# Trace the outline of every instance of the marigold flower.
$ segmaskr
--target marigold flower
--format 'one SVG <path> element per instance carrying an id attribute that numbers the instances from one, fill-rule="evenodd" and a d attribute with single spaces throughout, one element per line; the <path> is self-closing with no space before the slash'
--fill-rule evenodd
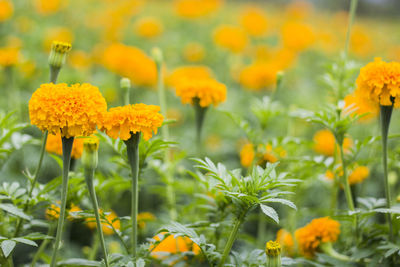
<path id="1" fill-rule="evenodd" d="M 385 62 L 380 58 L 375 58 L 374 62 L 369 63 L 360 70 L 360 73 L 356 81 L 357 87 L 355 92 L 356 96 L 361 98 L 366 101 L 370 101 L 385 106 L 390 106 L 394 103 L 394 107 L 400 107 L 400 102 L 399 98 L 400 94 L 400 62 L 391 62 L 389 63 Z"/>
<path id="2" fill-rule="evenodd" d="M 250 167 L 255 157 L 255 153 L 253 144 L 249 143 L 243 146 L 240 152 L 240 161 L 242 166 L 245 167 Z"/>
<path id="3" fill-rule="evenodd" d="M 156 219 L 154 215 L 152 213 L 148 212 L 142 212 L 137 215 L 138 227 L 138 228 L 143 229 L 146 227 L 146 223 L 150 221 L 154 221 Z"/>
<path id="4" fill-rule="evenodd" d="M 265 250 L 267 255 L 270 256 L 277 256 L 281 254 L 281 247 L 279 243 L 274 241 L 268 241 L 266 244 L 266 248 Z"/>
<path id="5" fill-rule="evenodd" d="M 339 222 L 328 217 L 324 217 L 322 218 L 314 219 L 307 225 L 303 227 L 296 230 L 295 235 L 300 251 L 304 256 L 309 257 L 313 257 L 319 246 L 324 243 L 331 242 L 335 242 L 340 234 L 340 224 Z"/>
<path id="6" fill-rule="evenodd" d="M 283 46 L 297 52 L 302 51 L 310 47 L 315 41 L 315 35 L 313 29 L 310 25 L 300 22 L 295 22 L 291 21 L 293 22 L 288 22 L 283 26 L 282 30 Z"/>
<path id="7" fill-rule="evenodd" d="M 361 119 L 359 120 L 363 122 L 368 121 L 378 116 L 379 112 L 379 105 L 370 101 L 368 101 L 363 98 L 359 97 L 354 94 L 349 94 L 344 98 L 345 104 L 345 108 L 349 108 L 351 106 L 351 111 L 358 115 L 365 115 L 360 118 Z"/>
<path id="8" fill-rule="evenodd" d="M 163 26 L 161 22 L 161 21 L 154 17 L 145 17 L 136 21 L 135 26 L 134 25 L 136 34 L 142 37 L 147 38 L 153 38 L 159 36 L 163 31 Z"/>
<path id="9" fill-rule="evenodd" d="M 62 146 L 61 135 L 59 132 L 56 134 L 49 134 L 47 138 L 46 147 L 46 151 L 62 156 Z M 71 156 L 72 158 L 77 159 L 81 157 L 83 150 L 83 138 L 76 138 L 73 144 L 73 146 Z"/>
<path id="10" fill-rule="evenodd" d="M 148 140 L 152 137 L 153 131 L 155 135 L 159 127 L 161 127 L 164 117 L 159 113 L 160 107 L 153 105 L 148 105 L 140 103 L 141 104 L 128 105 L 120 107 L 111 108 L 105 115 L 101 128 L 104 131 L 111 137 L 115 139 L 120 138 L 123 140 L 128 140 L 131 136 L 131 135 L 139 132 L 143 133 L 143 139 Z"/>
<path id="11" fill-rule="evenodd" d="M 13 14 L 14 8 L 12 2 L 8 0 L 0 0 L 0 22 L 2 22 L 8 20 Z"/>
<path id="12" fill-rule="evenodd" d="M 20 53 L 19 48 L 9 46 L 11 47 L 6 47 L 0 48 L 0 66 L 5 67 L 9 67 L 17 64 L 19 60 L 19 57 Z"/>
<path id="13" fill-rule="evenodd" d="M 198 80 L 185 79 L 175 86 L 176 95 L 180 97 L 183 104 L 194 104 L 194 99 L 197 98 L 199 99 L 199 105 L 202 107 L 207 107 L 212 104 L 216 106 L 225 100 L 227 91 L 225 84 L 220 83 L 213 79 L 196 79 Z"/>
<path id="14" fill-rule="evenodd" d="M 280 229 L 277 233 L 276 242 L 277 242 L 281 245 L 283 252 L 289 254 L 287 255 L 291 255 L 293 254 L 294 246 L 294 242 L 292 234 L 284 229 Z"/>
<path id="15" fill-rule="evenodd" d="M 112 228 L 117 229 L 115 230 L 120 230 L 120 221 L 117 215 L 114 211 L 111 210 L 107 215 L 101 209 L 99 210 L 100 214 L 100 218 L 101 222 L 102 230 L 105 235 L 112 235 L 114 232 Z M 96 229 L 97 225 L 94 217 L 92 218 L 87 218 L 85 219 L 87 226 L 91 229 Z"/>
<path id="16" fill-rule="evenodd" d="M 82 211 L 82 209 L 78 206 L 74 204 L 71 204 L 71 206 L 69 210 L 68 209 L 68 214 L 67 219 L 71 221 L 76 220 L 74 219 L 78 219 L 81 218 L 73 213 L 78 212 Z"/>
<path id="17" fill-rule="evenodd" d="M 175 0 L 174 3 L 174 7 L 176 14 L 184 18 L 193 19 L 205 16 L 215 11 L 222 5 L 224 1 L 222 0 Z"/>
<path id="18" fill-rule="evenodd" d="M 205 50 L 203 46 L 199 43 L 195 42 L 191 42 L 186 45 L 183 50 L 183 56 L 186 61 L 191 62 L 199 62 L 203 60 L 205 56 Z"/>
<path id="19" fill-rule="evenodd" d="M 335 147 L 336 141 L 334 135 L 328 130 L 324 129 L 317 132 L 316 133 L 313 138 L 314 142 L 314 151 L 320 154 L 327 156 L 333 156 L 335 151 Z M 349 153 L 352 146 L 352 142 L 351 139 L 346 137 L 343 142 L 344 153 Z"/>
<path id="20" fill-rule="evenodd" d="M 268 29 L 268 21 L 262 9 L 255 7 L 249 7 L 251 8 L 247 8 L 241 13 L 240 18 L 240 22 L 243 27 L 248 34 L 252 36 L 259 37 L 265 35 Z"/>
<path id="21" fill-rule="evenodd" d="M 211 69 L 206 66 L 202 65 L 190 65 L 188 66 L 184 66 L 176 68 L 166 79 L 166 82 L 168 86 L 174 87 L 180 83 L 183 80 L 191 79 L 195 80 L 200 79 L 208 79 L 213 77 L 213 73 L 212 73 Z"/>
<path id="22" fill-rule="evenodd" d="M 152 238 L 158 241 L 163 240 L 157 245 L 152 244 L 149 249 L 153 258 L 162 259 L 166 258 L 165 253 L 175 254 L 180 253 L 191 251 L 197 256 L 201 251 L 200 247 L 196 244 L 188 237 L 175 237 L 172 234 L 165 238 L 166 232 L 162 232 Z"/>
<path id="23" fill-rule="evenodd" d="M 48 220 L 57 220 L 59 218 L 60 212 L 60 206 L 59 202 L 58 204 L 51 204 L 50 207 L 46 208 L 45 214 L 45 218 Z"/>
<path id="24" fill-rule="evenodd" d="M 277 74 L 280 70 L 279 66 L 272 63 L 262 62 L 256 62 L 242 69 L 241 73 L 240 71 L 239 81 L 242 86 L 248 89 L 256 91 L 263 89 L 273 89 L 272 85 L 276 84 L 276 78 Z"/>
<path id="25" fill-rule="evenodd" d="M 88 136 L 95 132 L 96 126 L 102 119 L 107 109 L 107 104 L 97 87 L 87 83 L 83 84 L 75 84 L 69 87 L 66 83 L 58 84 L 48 83 L 50 84 L 42 84 L 33 94 L 29 102 L 29 112 L 31 123 L 43 131 L 49 131 L 50 134 L 57 134 L 61 131 L 61 136 L 68 138 L 76 136 Z"/>
<path id="26" fill-rule="evenodd" d="M 348 178 L 349 180 L 349 184 L 351 185 L 355 184 L 360 183 L 366 179 L 369 175 L 369 168 L 366 166 L 358 166 L 352 171 Z"/>
<path id="27" fill-rule="evenodd" d="M 245 31 L 241 28 L 236 26 L 228 25 L 220 25 L 214 32 L 214 40 L 215 44 L 230 51 L 234 53 L 239 53 L 243 51 L 247 45 L 248 43 L 248 38 Z"/>
<path id="28" fill-rule="evenodd" d="M 369 30 L 358 25 L 355 25 L 352 29 L 351 33 L 350 44 L 350 51 L 356 55 L 362 57 L 364 57 L 370 55 L 373 50 L 373 44 L 371 35 Z"/>

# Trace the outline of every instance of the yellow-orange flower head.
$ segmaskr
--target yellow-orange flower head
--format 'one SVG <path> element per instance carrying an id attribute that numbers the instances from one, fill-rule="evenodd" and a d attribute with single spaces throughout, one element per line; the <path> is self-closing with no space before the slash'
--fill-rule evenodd
<path id="1" fill-rule="evenodd" d="M 280 243 L 271 240 L 266 243 L 266 246 L 265 251 L 268 256 L 277 256 L 281 254 L 281 247 Z"/>
<path id="2" fill-rule="evenodd" d="M 17 64 L 19 60 L 19 58 L 20 52 L 18 47 L 10 47 L 12 46 L 8 47 L 0 48 L 0 66 L 5 67 L 9 67 Z"/>
<path id="3" fill-rule="evenodd" d="M 262 9 L 255 7 L 252 7 L 245 9 L 242 13 L 240 17 L 240 22 L 243 27 L 248 34 L 252 36 L 259 37 L 265 35 L 268 29 L 268 21 Z"/>
<path id="4" fill-rule="evenodd" d="M 244 87 L 250 90 L 257 91 L 264 89 L 273 90 L 273 85 L 276 84 L 276 80 L 277 74 L 280 69 L 279 66 L 270 62 L 257 62 L 243 68 L 240 73 L 239 80 L 240 84 Z"/>
<path id="5" fill-rule="evenodd" d="M 189 65 L 187 66 L 182 66 L 175 69 L 170 73 L 166 79 L 166 82 L 168 86 L 174 87 L 178 85 L 182 80 L 191 79 L 205 79 L 212 78 L 213 76 L 211 69 L 206 66 L 202 65 Z"/>
<path id="6" fill-rule="evenodd" d="M 313 138 L 314 142 L 314 151 L 320 154 L 327 156 L 333 156 L 335 151 L 335 147 L 336 141 L 334 135 L 328 130 L 324 129 L 319 131 L 315 134 Z M 346 137 L 343 142 L 343 146 L 344 150 L 345 153 L 349 153 L 352 146 L 352 141 L 351 139 Z"/>
<path id="7" fill-rule="evenodd" d="M 324 217 L 322 218 L 314 219 L 307 225 L 295 231 L 295 236 L 299 246 L 300 251 L 304 256 L 309 257 L 313 257 L 318 248 L 322 243 L 331 242 L 335 242 L 340 234 L 340 224 L 339 222 L 328 217 Z"/>
<path id="8" fill-rule="evenodd" d="M 293 254 L 294 246 L 294 242 L 293 237 L 291 233 L 282 228 L 277 232 L 277 236 L 276 241 L 277 242 L 281 245 L 283 252 L 289 255 L 291 255 Z"/>
<path id="9" fill-rule="evenodd" d="M 2 22 L 8 20 L 13 14 L 14 9 L 13 6 L 12 2 L 8 0 L 0 0 L 0 22 Z"/>
<path id="10" fill-rule="evenodd" d="M 313 29 L 310 25 L 300 22 L 288 22 L 283 26 L 282 31 L 283 45 L 287 48 L 298 52 L 302 51 L 310 47 L 315 41 L 315 34 Z"/>
<path id="11" fill-rule="evenodd" d="M 191 42 L 186 45 L 183 50 L 183 56 L 186 61 L 191 62 L 199 62 L 203 60 L 205 56 L 205 51 L 204 46 L 199 43 L 195 42 Z"/>
<path id="12" fill-rule="evenodd" d="M 61 135 L 62 134 L 58 133 L 56 135 L 50 134 L 48 136 L 46 144 L 46 151 L 59 155 L 62 155 L 62 146 Z M 81 157 L 83 152 L 83 140 L 85 139 L 80 138 L 76 138 L 73 144 L 71 156 L 72 158 L 77 159 Z"/>
<path id="13" fill-rule="evenodd" d="M 59 218 L 60 212 L 60 207 L 59 203 L 57 204 L 51 204 L 49 208 L 48 206 L 45 211 L 45 218 L 48 220 L 57 220 Z"/>
<path id="14" fill-rule="evenodd" d="M 234 53 L 239 53 L 243 51 L 246 47 L 248 43 L 248 38 L 245 31 L 241 28 L 236 26 L 228 25 L 220 25 L 214 32 L 214 40 L 215 44 L 230 51 Z"/>
<path id="15" fill-rule="evenodd" d="M 367 101 L 363 98 L 357 96 L 357 95 L 353 94 L 349 94 L 344 98 L 345 104 L 345 108 L 349 107 L 351 106 L 350 110 L 356 114 L 359 115 L 365 115 L 359 119 L 361 122 L 365 122 L 377 117 L 379 113 L 379 106 L 378 104 L 371 101 Z"/>
<path id="16" fill-rule="evenodd" d="M 227 92 L 226 86 L 224 84 L 220 83 L 213 79 L 199 79 L 193 80 L 189 79 L 185 79 L 180 82 L 176 87 L 176 95 L 180 97 L 183 104 L 194 104 L 194 99 L 199 99 L 199 105 L 202 107 L 207 107 L 213 103 L 215 107 L 222 102 L 225 101 Z"/>
<path id="17" fill-rule="evenodd" d="M 356 91 L 356 95 L 363 99 L 385 106 L 391 106 L 393 102 L 395 107 L 400 107 L 400 62 L 391 62 L 389 63 L 385 62 L 380 58 L 375 58 L 374 62 L 369 63 L 360 70 L 360 73 L 356 81 L 357 86 Z"/>
<path id="18" fill-rule="evenodd" d="M 174 237 L 172 234 L 165 238 L 165 232 L 162 232 L 152 238 L 158 241 L 162 240 L 157 246 L 151 245 L 149 249 L 151 252 L 151 257 L 161 259 L 166 258 L 165 252 L 166 253 L 174 254 L 186 252 L 191 251 L 197 256 L 201 251 L 200 247 L 196 244 L 188 237 Z"/>
<path id="19" fill-rule="evenodd" d="M 243 146 L 240 152 L 240 161 L 242 166 L 245 167 L 250 167 L 255 157 L 255 153 L 253 144 L 249 143 Z"/>
<path id="20" fill-rule="evenodd" d="M 107 216 L 102 210 L 99 210 L 100 214 L 102 230 L 105 235 L 112 235 L 114 232 L 113 228 L 117 230 L 120 230 L 120 221 L 118 218 L 117 214 L 113 211 L 111 210 Z M 86 221 L 87 226 L 91 229 L 93 229 L 97 228 L 97 225 L 94 217 L 92 218 L 87 218 Z"/>
<path id="21" fill-rule="evenodd" d="M 366 179 L 369 175 L 369 168 L 366 166 L 358 166 L 352 171 L 348 178 L 350 186 L 355 184 L 360 183 Z"/>
<path id="22" fill-rule="evenodd" d="M 191 19 L 199 18 L 207 15 L 215 11 L 222 5 L 224 1 L 222 0 L 175 0 L 174 3 L 174 8 L 177 15 L 184 18 Z"/>
<path id="23" fill-rule="evenodd" d="M 36 11 L 40 14 L 45 15 L 49 15 L 58 12 L 61 8 L 65 7 L 68 1 L 64 0 L 37 0 L 35 1 L 35 5 Z"/>
<path id="24" fill-rule="evenodd" d="M 144 38 L 148 38 L 148 39 L 156 37 L 160 35 L 163 31 L 163 26 L 161 22 L 157 18 L 153 17 L 146 17 L 139 19 L 135 24 L 135 30 L 136 34 Z"/>
<path id="25" fill-rule="evenodd" d="M 95 132 L 96 126 L 102 119 L 107 109 L 107 105 L 105 100 L 97 87 L 87 83 L 83 84 L 75 84 L 69 87 L 66 83 L 58 84 L 48 83 L 50 84 L 42 84 L 33 94 L 29 102 L 29 112 L 31 123 L 43 131 L 49 131 L 50 134 L 56 134 L 61 131 L 61 136 L 68 138 L 78 136 L 88 136 Z"/>
<path id="26" fill-rule="evenodd" d="M 145 140 L 149 140 L 152 136 L 154 131 L 155 135 L 158 129 L 162 124 L 164 118 L 159 112 L 160 106 L 141 104 L 128 105 L 120 107 L 111 108 L 106 114 L 102 123 L 101 129 L 107 133 L 111 137 L 116 139 L 119 138 L 123 140 L 128 140 L 133 132 L 133 134 L 140 132 L 142 133 Z"/>

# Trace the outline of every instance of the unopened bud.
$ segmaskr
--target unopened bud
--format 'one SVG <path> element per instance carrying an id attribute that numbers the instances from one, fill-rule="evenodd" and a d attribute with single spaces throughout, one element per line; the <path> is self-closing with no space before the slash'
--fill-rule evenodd
<path id="1" fill-rule="evenodd" d="M 160 48 L 156 47 L 154 47 L 151 52 L 151 54 L 153 58 L 157 65 L 157 66 L 161 66 L 161 65 L 163 61 L 163 54 Z"/>
<path id="2" fill-rule="evenodd" d="M 82 158 L 82 162 L 85 168 L 91 169 L 95 169 L 97 167 L 98 161 L 98 155 L 99 139 L 95 136 L 90 136 L 90 137 L 84 139 L 84 148 Z"/>
<path id="3" fill-rule="evenodd" d="M 72 47 L 70 43 L 54 41 L 52 44 L 50 53 L 48 61 L 50 66 L 53 67 L 57 68 L 61 68 L 62 66 L 65 62 L 67 53 L 71 50 Z"/>
<path id="4" fill-rule="evenodd" d="M 279 243 L 274 241 L 267 241 L 265 251 L 267 255 L 267 267 L 281 267 L 281 247 Z"/>

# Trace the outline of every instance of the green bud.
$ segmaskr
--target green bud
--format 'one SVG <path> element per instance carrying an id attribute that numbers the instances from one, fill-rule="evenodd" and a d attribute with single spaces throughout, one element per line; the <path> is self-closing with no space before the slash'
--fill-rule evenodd
<path id="1" fill-rule="evenodd" d="M 161 65 L 163 61 L 163 54 L 160 48 L 156 47 L 154 47 L 151 52 L 151 54 L 153 58 L 157 65 L 157 66 L 161 66 Z"/>
<path id="2" fill-rule="evenodd" d="M 120 82 L 120 87 L 124 89 L 127 89 L 131 88 L 131 83 L 129 78 L 125 78 L 125 77 L 121 79 Z"/>
<path id="3" fill-rule="evenodd" d="M 82 162 L 84 167 L 88 169 L 93 169 L 97 168 L 98 162 L 98 153 L 99 141 L 97 137 L 93 136 L 94 137 L 85 138 L 84 143 L 84 148 L 82 156 Z"/>
<path id="4" fill-rule="evenodd" d="M 50 54 L 48 60 L 50 66 L 56 68 L 61 68 L 62 66 L 65 62 L 67 53 L 71 50 L 72 47 L 70 43 L 69 43 L 54 41 L 52 44 Z"/>
<path id="5" fill-rule="evenodd" d="M 267 267 L 281 267 L 281 247 L 279 243 L 274 241 L 269 241 L 266 243 L 266 247 L 265 251 L 267 255 Z"/>

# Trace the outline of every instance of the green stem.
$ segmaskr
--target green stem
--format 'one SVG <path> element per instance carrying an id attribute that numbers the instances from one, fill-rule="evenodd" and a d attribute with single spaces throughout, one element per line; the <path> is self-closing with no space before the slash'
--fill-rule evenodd
<path id="1" fill-rule="evenodd" d="M 131 219 L 132 223 L 131 242 L 132 247 L 131 248 L 131 252 L 134 259 L 136 261 L 137 251 L 137 225 L 138 203 L 138 187 L 139 165 L 139 150 L 140 132 L 136 133 L 131 133 L 131 138 L 125 141 L 127 148 L 127 154 L 129 163 L 131 168 L 132 176 L 132 185 L 131 210 Z"/>
<path id="2" fill-rule="evenodd" d="M 59 67 L 55 67 L 50 65 L 50 82 L 56 84 L 59 73 L 61 68 Z"/>
<path id="3" fill-rule="evenodd" d="M 206 112 L 208 108 L 209 107 L 201 107 L 200 104 L 200 99 L 196 97 L 196 98 L 193 99 L 193 105 L 195 109 L 196 130 L 196 140 L 198 153 L 201 153 L 201 134 L 204 120 Z"/>
<path id="4" fill-rule="evenodd" d="M 99 239 L 95 238 L 94 238 L 90 253 L 88 256 L 88 259 L 93 261 L 94 259 L 95 261 L 97 253 L 99 246 Z"/>
<path id="5" fill-rule="evenodd" d="M 347 169 L 346 162 L 344 156 L 343 142 L 341 142 L 340 144 L 339 142 L 339 147 L 341 160 L 343 173 L 342 180 L 344 187 L 345 194 L 348 207 L 351 211 L 354 211 L 354 204 L 347 175 Z"/>
<path id="6" fill-rule="evenodd" d="M 106 267 L 109 267 L 108 259 L 107 255 L 107 251 L 106 247 L 100 218 L 99 211 L 98 203 L 94 186 L 93 182 L 94 174 L 94 169 L 92 168 L 86 168 L 85 166 L 85 180 L 88 187 L 88 189 L 94 210 L 95 218 L 96 218 L 97 230 L 103 253 L 103 255 Z"/>
<path id="7" fill-rule="evenodd" d="M 258 247 L 262 247 L 264 244 L 266 239 L 265 237 L 266 231 L 265 233 L 266 226 L 266 222 L 264 213 L 260 210 L 258 216 L 258 226 L 257 241 Z"/>
<path id="8" fill-rule="evenodd" d="M 228 239 L 226 244 L 220 261 L 218 265 L 218 267 L 223 267 L 226 260 L 237 237 L 239 230 L 240 227 L 244 221 L 244 219 L 247 213 L 247 209 L 246 211 L 243 211 L 239 218 L 236 218 L 234 225 Z"/>
<path id="9" fill-rule="evenodd" d="M 342 261 L 351 261 L 351 258 L 345 255 L 339 253 L 335 250 L 333 249 L 332 244 L 333 243 L 327 242 L 320 244 L 320 249 L 326 254 L 332 257 Z"/>
<path id="10" fill-rule="evenodd" d="M 345 61 L 347 60 L 348 50 L 349 52 L 349 46 L 351 34 L 351 29 L 353 24 L 357 6 L 358 0 L 351 0 L 349 15 L 349 18 L 347 31 L 346 36 L 345 47 L 344 51 Z"/>
<path id="11" fill-rule="evenodd" d="M 62 138 L 63 164 L 62 187 L 61 197 L 60 216 L 58 221 L 56 237 L 50 267 L 55 267 L 56 265 L 57 255 L 62 235 L 65 218 L 66 204 L 67 200 L 68 186 L 69 173 L 71 157 L 71 153 L 74 140 L 74 137 L 69 138 L 63 137 Z"/>
<path id="12" fill-rule="evenodd" d="M 34 257 L 31 263 L 30 267 L 35 267 L 36 265 L 36 263 L 40 257 L 40 256 L 46 248 L 48 244 L 50 241 L 51 240 L 47 238 L 43 240 Z M 53 236 L 54 234 L 55 228 L 55 224 L 52 223 L 49 228 L 47 235 L 49 236 Z"/>
<path id="13" fill-rule="evenodd" d="M 392 113 L 393 109 L 393 105 L 391 106 L 380 106 L 381 129 L 382 143 L 382 149 L 383 155 L 382 153 L 383 164 L 384 178 L 384 182 L 386 201 L 386 206 L 389 210 L 391 207 L 391 200 L 390 189 L 388 179 L 388 169 L 387 156 L 388 158 L 387 151 L 388 153 L 387 143 L 389 128 Z M 393 242 L 393 229 L 391 216 L 388 212 L 387 216 L 387 220 L 389 227 L 389 240 Z"/>

